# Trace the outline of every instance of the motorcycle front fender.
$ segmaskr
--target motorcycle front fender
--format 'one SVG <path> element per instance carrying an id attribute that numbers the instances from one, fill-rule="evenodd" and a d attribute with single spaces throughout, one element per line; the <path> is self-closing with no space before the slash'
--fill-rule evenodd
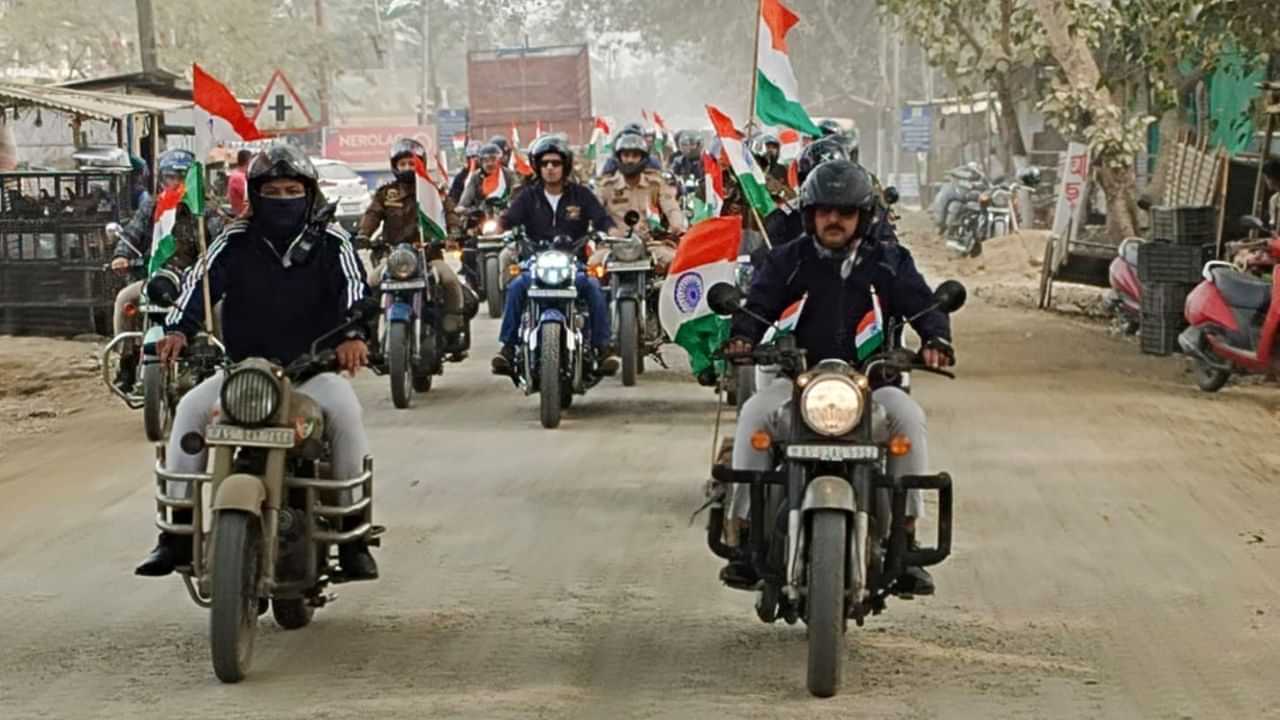
<path id="1" fill-rule="evenodd" d="M 389 322 L 409 322 L 413 317 L 413 309 L 411 304 L 407 302 L 397 300 L 391 303 L 386 310 L 386 320 Z"/>
<path id="2" fill-rule="evenodd" d="M 247 474 L 233 474 L 228 476 L 220 482 L 212 504 L 212 511 L 232 510 L 248 512 L 260 517 L 263 503 L 266 497 L 266 491 L 262 481 L 259 477 Z"/>
<path id="3" fill-rule="evenodd" d="M 846 479 L 834 476 L 821 476 L 812 480 L 806 488 L 801 506 L 802 512 L 807 513 L 818 510 L 836 510 L 852 513 L 856 510 L 856 501 L 853 487 Z"/>
<path id="4" fill-rule="evenodd" d="M 153 325 L 145 332 L 143 340 L 144 352 L 153 351 L 155 347 L 165 335 L 165 331 L 163 325 Z"/>

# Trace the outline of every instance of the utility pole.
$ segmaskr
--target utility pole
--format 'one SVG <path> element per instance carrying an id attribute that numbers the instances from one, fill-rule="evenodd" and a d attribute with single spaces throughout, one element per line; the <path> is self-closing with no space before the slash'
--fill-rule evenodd
<path id="1" fill-rule="evenodd" d="M 158 68 L 158 58 L 154 22 L 154 14 L 151 0 L 136 0 L 136 8 L 140 54 L 143 73 L 154 73 Z"/>
<path id="2" fill-rule="evenodd" d="M 321 78 L 319 95 L 320 107 L 320 123 L 322 128 L 327 129 L 330 124 L 331 111 L 330 104 L 331 99 L 330 84 L 330 73 L 326 46 L 325 54 L 321 56 L 319 71 Z M 326 33 L 324 10 L 324 0 L 315 0 L 315 21 L 317 29 L 322 36 Z"/>
<path id="3" fill-rule="evenodd" d="M 892 96 L 892 127 L 894 131 L 889 140 L 892 151 L 893 182 L 900 187 L 901 154 L 901 71 L 903 38 L 900 33 L 900 23 L 895 19 L 894 28 L 894 50 Z"/>
<path id="4" fill-rule="evenodd" d="M 886 166 L 886 115 L 888 110 L 886 106 L 889 100 L 888 59 L 888 34 L 881 27 L 880 38 L 880 52 L 879 59 L 880 87 L 877 99 L 877 132 L 876 145 L 877 149 L 876 166 L 876 176 L 884 177 Z"/>
<path id="5" fill-rule="evenodd" d="M 429 0 L 421 0 L 421 13 L 422 61 L 420 79 L 420 110 L 418 118 L 418 126 L 425 126 L 430 116 L 431 94 L 430 27 Z"/>

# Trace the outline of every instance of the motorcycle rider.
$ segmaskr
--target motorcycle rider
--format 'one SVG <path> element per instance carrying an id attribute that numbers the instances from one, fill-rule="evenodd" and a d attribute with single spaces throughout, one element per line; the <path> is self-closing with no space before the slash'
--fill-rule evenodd
<path id="1" fill-rule="evenodd" d="M 623 137 L 630 135 L 634 135 L 644 139 L 644 128 L 638 123 L 633 122 L 624 126 L 615 136 L 612 143 L 616 153 L 607 158 L 600 174 L 606 176 L 617 172 L 619 168 L 616 150 Z M 648 168 L 659 171 L 663 170 L 661 162 L 651 154 L 647 160 Z M 645 144 L 646 149 L 652 147 L 646 139 Z"/>
<path id="2" fill-rule="evenodd" d="M 290 145 L 278 144 L 258 153 L 248 166 L 248 216 L 232 223 L 186 276 L 178 302 L 166 321 L 167 334 L 158 347 L 162 362 L 172 362 L 198 329 L 203 310 L 201 283 L 207 280 L 211 300 L 224 300 L 225 347 L 232 362 L 261 356 L 285 364 L 308 352 L 312 341 L 344 322 L 352 306 L 368 295 L 359 261 L 347 234 L 323 214 L 325 203 L 314 166 L 303 152 Z M 336 479 L 360 476 L 369 445 L 363 426 L 361 406 L 349 381 L 335 373 L 322 373 L 297 386 L 322 407 Z M 164 464 L 169 472 L 194 473 L 205 469 L 206 453 L 188 454 L 181 439 L 191 433 L 203 434 L 215 411 L 225 374 L 220 372 L 189 391 L 177 406 Z M 140 576 L 162 576 L 190 562 L 190 539 L 162 534 L 157 545 L 135 571 Z M 366 330 L 353 329 L 331 342 L 342 370 L 353 373 L 367 363 Z M 340 561 L 344 575 L 359 579 L 375 579 L 379 570 L 366 544 L 361 541 L 340 546 Z M 190 510 L 175 521 L 190 522 Z"/>
<path id="3" fill-rule="evenodd" d="M 110 267 L 118 276 L 128 275 L 130 260 L 145 259 L 150 256 L 155 218 L 156 197 L 147 195 L 127 226 L 122 229 L 122 236 L 115 246 Z M 165 265 L 180 274 L 196 262 L 199 256 L 198 232 L 196 221 L 186 204 L 179 204 L 173 233 L 176 243 L 175 253 Z M 183 149 L 172 149 L 164 152 L 158 160 L 162 190 L 172 190 L 184 182 L 187 172 L 195 159 L 192 153 Z M 139 318 L 127 316 L 126 308 L 139 305 L 144 279 L 129 284 L 118 292 L 115 300 L 113 326 L 115 334 L 138 329 Z M 120 366 L 115 381 L 116 386 L 127 393 L 135 384 L 138 359 L 136 348 L 122 342 Z M 206 236 L 210 242 L 221 233 L 223 222 L 212 202 L 204 213 Z"/>
<path id="4" fill-rule="evenodd" d="M 461 216 L 477 211 L 485 199 L 483 187 L 486 179 L 498 173 L 502 175 L 506 190 L 503 199 L 509 201 L 514 197 L 518 188 L 523 182 L 519 175 L 508 168 L 503 159 L 506 155 L 500 145 L 492 141 L 478 149 L 478 170 L 470 174 L 459 200 L 457 211 Z"/>
<path id="5" fill-rule="evenodd" d="M 777 181 L 785 186 L 787 182 L 787 167 L 780 163 L 781 143 L 777 136 L 766 132 L 761 132 L 756 135 L 751 144 L 751 151 L 767 178 Z"/>
<path id="6" fill-rule="evenodd" d="M 390 164 L 395 176 L 394 180 L 378 188 L 359 225 L 356 238 L 356 245 L 373 244 L 372 256 L 377 257 L 402 243 L 418 244 L 421 240 L 416 190 L 415 156 L 426 164 L 428 155 L 420 142 L 409 138 L 402 138 L 392 146 Z M 440 247 L 431 247 L 427 253 L 427 258 L 438 276 L 443 290 L 445 310 L 443 325 L 444 331 L 452 340 L 465 329 L 465 312 L 463 288 L 455 272 L 444 260 Z M 377 262 L 369 278 L 369 283 L 374 289 L 380 286 L 384 269 L 383 262 Z M 380 225 L 383 231 L 380 240 L 375 244 L 370 240 Z M 450 354 L 449 360 L 458 361 L 465 357 L 465 351 Z"/>
<path id="7" fill-rule="evenodd" d="M 455 206 L 459 204 L 467 182 L 473 170 L 478 157 L 481 146 L 478 141 L 472 141 L 466 146 L 464 167 L 453 177 L 448 194 L 449 198 Z"/>
<path id="8" fill-rule="evenodd" d="M 503 215 L 501 223 L 504 228 L 522 227 L 530 238 L 546 241 L 563 234 L 576 239 L 584 237 L 591 230 L 608 231 L 615 226 L 612 219 L 588 187 L 565 180 L 572 173 L 573 155 L 566 143 L 552 135 L 539 141 L 531 155 L 531 163 L 535 171 L 535 181 L 512 204 Z M 608 349 L 611 337 L 608 305 L 599 283 L 580 270 L 575 279 L 576 289 L 587 298 L 590 312 L 590 331 L 596 366 L 593 371 L 605 376 L 615 374 L 620 364 L 619 358 Z M 509 375 L 513 372 L 518 333 L 532 279 L 527 269 L 508 285 L 500 335 L 501 349 L 491 362 L 494 374 Z"/>
<path id="9" fill-rule="evenodd" d="M 673 158 L 671 164 L 671 172 L 679 178 L 691 176 L 701 180 L 704 174 L 704 169 L 702 157 L 703 149 L 701 136 L 693 130 L 682 130 L 676 133 L 676 140 L 678 152 Z"/>
<path id="10" fill-rule="evenodd" d="M 933 303 L 932 292 L 905 247 L 883 243 L 869 232 L 876 197 L 866 172 L 848 160 L 832 160 L 812 169 L 799 194 L 807 234 L 772 250 L 754 275 L 745 309 L 763 318 L 775 321 L 787 307 L 802 297 L 808 297 L 794 332 L 799 346 L 806 351 L 809 367 L 827 358 L 856 362 L 856 325 L 879 303 L 884 318 L 906 318 L 921 313 Z M 772 427 L 776 411 L 792 398 L 792 382 L 781 376 L 763 385 L 744 406 L 738 419 L 733 450 L 733 468 L 741 470 L 770 470 L 771 452 L 753 449 L 752 433 Z M 924 474 L 928 464 L 926 423 L 923 411 L 912 397 L 897 387 L 886 385 L 873 389 L 872 399 L 886 411 L 888 433 L 905 435 L 912 443 L 909 454 L 889 460 L 889 469 L 895 476 Z M 922 359 L 928 366 L 939 368 L 954 364 L 949 317 L 937 310 L 922 313 L 910 323 L 923 341 Z M 749 353 L 768 327 L 744 312 L 734 316 L 731 338 L 724 345 L 727 354 Z M 924 595 L 934 592 L 933 580 L 923 568 L 913 567 L 900 582 L 902 591 Z M 722 572 L 721 577 L 735 583 L 753 582 L 755 573 L 749 562 L 731 562 Z M 915 520 L 924 514 L 920 491 L 911 491 L 907 503 L 908 531 L 914 533 Z M 738 486 L 734 503 L 738 519 L 746 520 L 748 495 Z"/>
<path id="11" fill-rule="evenodd" d="M 635 210 L 643 219 L 633 227 L 635 234 L 646 242 L 660 275 L 675 257 L 675 243 L 656 238 L 649 222 L 660 220 L 669 234 L 679 236 L 687 230 L 687 222 L 677 199 L 677 189 L 665 180 L 662 173 L 648 167 L 649 151 L 641 137 L 629 134 L 620 137 L 614 149 L 614 157 L 618 162 L 618 171 L 604 177 L 599 181 L 597 190 L 600 202 L 608 211 L 617 230 L 625 228 L 624 219 L 629 211 Z M 590 259 L 591 266 L 603 263 L 607 255 L 607 249 L 601 247 Z M 655 211 L 660 217 L 654 217 Z"/>
<path id="12" fill-rule="evenodd" d="M 803 214 L 800 210 L 798 198 L 792 198 L 786 202 L 778 204 L 777 209 L 765 218 L 766 231 L 774 246 L 788 242 L 801 236 L 805 231 Z M 825 162 L 836 160 L 849 160 L 845 147 L 837 138 L 823 137 L 808 145 L 796 160 L 798 181 L 802 186 L 814 168 Z"/>

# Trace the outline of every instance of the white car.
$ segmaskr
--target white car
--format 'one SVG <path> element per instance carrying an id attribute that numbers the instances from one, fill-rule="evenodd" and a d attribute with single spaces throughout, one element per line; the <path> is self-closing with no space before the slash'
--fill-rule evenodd
<path id="1" fill-rule="evenodd" d="M 362 217 L 372 200 L 372 196 L 363 178 L 344 162 L 322 158 L 311 158 L 319 176 L 321 190 L 329 201 L 338 201 L 336 219 L 348 232 L 355 233 Z"/>

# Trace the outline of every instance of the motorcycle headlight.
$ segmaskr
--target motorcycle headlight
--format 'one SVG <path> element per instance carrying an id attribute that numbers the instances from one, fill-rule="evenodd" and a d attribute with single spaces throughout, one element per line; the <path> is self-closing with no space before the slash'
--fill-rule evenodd
<path id="1" fill-rule="evenodd" d="M 494 218 L 486 221 L 482 224 L 481 231 L 482 235 L 493 235 L 499 233 L 499 223 Z"/>
<path id="2" fill-rule="evenodd" d="M 978 200 L 979 205 L 986 207 L 990 205 L 992 201 L 992 197 L 988 192 L 984 192 L 979 195 Z"/>
<path id="3" fill-rule="evenodd" d="M 645 252 L 645 248 L 642 242 L 634 242 L 616 243 L 611 246 L 611 254 L 614 259 L 620 262 L 636 262 L 643 259 Z"/>
<path id="4" fill-rule="evenodd" d="M 573 270 L 573 262 L 569 255 L 560 251 L 548 251 L 537 256 L 533 266 L 534 276 L 541 285 L 555 287 L 566 285 L 572 280 Z"/>
<path id="5" fill-rule="evenodd" d="M 275 413 L 279 406 L 281 393 L 279 383 L 271 373 L 259 368 L 242 368 L 231 372 L 230 376 L 225 380 L 221 393 L 221 408 L 236 425 L 257 426 L 267 423 Z"/>
<path id="6" fill-rule="evenodd" d="M 417 275 L 418 271 L 417 253 L 408 248 L 402 247 L 391 252 L 387 259 L 386 270 L 391 277 L 397 280 L 407 280 Z"/>
<path id="7" fill-rule="evenodd" d="M 144 290 L 145 295 L 149 304 L 161 307 L 171 306 L 178 298 L 181 288 L 181 281 L 177 274 L 167 269 L 160 269 L 148 280 Z"/>
<path id="8" fill-rule="evenodd" d="M 865 405 L 863 393 L 850 378 L 836 375 L 828 375 L 817 378 L 803 390 L 800 400 L 801 418 L 813 431 L 828 437 L 838 437 L 851 432 L 861 420 Z"/>

